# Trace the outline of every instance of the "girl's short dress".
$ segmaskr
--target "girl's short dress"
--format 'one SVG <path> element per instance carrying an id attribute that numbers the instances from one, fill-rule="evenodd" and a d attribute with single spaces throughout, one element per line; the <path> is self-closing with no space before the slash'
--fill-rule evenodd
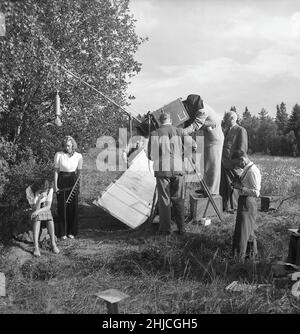
<path id="1" fill-rule="evenodd" d="M 39 221 L 43 222 L 52 221 L 53 219 L 52 212 L 51 214 L 51 209 L 47 209 L 47 210 L 40 213 L 35 217 L 32 220 L 33 223 Z M 45 204 L 45 202 L 43 202 L 40 207 L 43 208 Z M 47 195 L 49 195 L 50 190 L 49 188 Z"/>
<path id="2" fill-rule="evenodd" d="M 32 222 L 36 222 L 39 221 L 43 222 L 52 221 L 53 219 L 53 218 L 52 214 L 50 210 L 51 209 L 47 210 L 38 214 L 37 216 L 32 219 Z"/>

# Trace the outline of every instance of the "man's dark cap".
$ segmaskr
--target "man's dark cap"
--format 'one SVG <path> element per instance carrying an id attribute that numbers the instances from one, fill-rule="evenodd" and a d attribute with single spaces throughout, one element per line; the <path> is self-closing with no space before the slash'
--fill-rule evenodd
<path id="1" fill-rule="evenodd" d="M 188 108 L 188 110 L 192 112 L 196 112 L 197 110 L 205 108 L 204 107 L 204 106 L 202 98 L 198 95 L 194 94 L 191 94 L 187 96 L 187 99 L 183 101 L 184 105 Z"/>

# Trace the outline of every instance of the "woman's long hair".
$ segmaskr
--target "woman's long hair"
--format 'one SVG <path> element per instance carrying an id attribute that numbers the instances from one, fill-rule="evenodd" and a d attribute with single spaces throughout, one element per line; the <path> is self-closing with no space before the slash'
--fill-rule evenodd
<path id="1" fill-rule="evenodd" d="M 34 194 L 39 191 L 49 188 L 53 187 L 52 186 L 51 182 L 49 180 L 41 178 L 37 179 L 36 179 L 34 183 L 30 185 L 30 187 L 32 190 Z"/>
<path id="2" fill-rule="evenodd" d="M 71 155 L 73 155 L 75 151 L 77 151 L 78 146 L 77 145 L 76 141 L 75 140 L 72 136 L 66 135 L 68 136 L 65 136 L 62 142 L 62 147 L 63 151 L 67 153 L 65 147 L 68 141 L 69 143 L 69 140 L 72 144 L 72 151 Z"/>

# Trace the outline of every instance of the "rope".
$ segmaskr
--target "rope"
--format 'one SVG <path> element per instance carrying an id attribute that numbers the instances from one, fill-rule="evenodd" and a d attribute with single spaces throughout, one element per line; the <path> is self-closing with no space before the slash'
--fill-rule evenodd
<path id="1" fill-rule="evenodd" d="M 53 45 L 52 41 L 48 38 L 47 37 L 45 38 L 40 40 L 46 47 L 51 49 L 53 52 L 56 59 L 56 65 L 65 71 L 70 75 L 79 80 L 87 86 L 98 93 L 107 100 L 109 101 L 119 108 L 127 114 L 135 119 L 139 124 L 143 123 L 137 118 L 132 116 L 130 112 L 129 112 L 110 98 L 90 84 L 81 78 L 80 78 L 78 74 L 73 73 L 65 67 L 59 64 L 57 60 L 58 57 L 56 48 Z M 39 26 L 35 26 L 39 29 L 40 34 L 44 36 L 42 29 Z M 137 112 L 132 110 L 136 115 L 140 115 Z M 47 64 L 51 66 L 52 64 L 48 62 L 46 62 Z"/>
<path id="2" fill-rule="evenodd" d="M 69 74 L 83 83 L 90 88 L 98 93 L 107 100 L 112 103 L 123 111 L 131 117 L 135 119 L 137 122 L 141 124 L 142 123 L 139 119 L 135 117 L 129 112 L 110 98 L 103 93 L 87 82 L 81 78 L 76 73 L 76 75 L 72 72 L 63 66 L 58 63 L 57 62 L 57 66 L 58 66 Z M 135 112 L 136 115 L 139 115 L 137 114 L 139 113 Z"/>

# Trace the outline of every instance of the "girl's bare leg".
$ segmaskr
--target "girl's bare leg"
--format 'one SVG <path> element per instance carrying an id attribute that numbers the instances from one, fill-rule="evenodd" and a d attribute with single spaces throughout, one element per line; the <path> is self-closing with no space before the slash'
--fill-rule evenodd
<path id="1" fill-rule="evenodd" d="M 59 253 L 59 250 L 56 244 L 55 239 L 54 224 L 53 220 L 47 222 L 47 226 L 50 237 L 52 248 L 53 252 L 57 254 Z"/>
<path id="2" fill-rule="evenodd" d="M 40 221 L 37 221 L 33 223 L 33 234 L 34 250 L 33 255 L 36 256 L 40 256 L 39 243 L 39 239 L 40 225 Z"/>

